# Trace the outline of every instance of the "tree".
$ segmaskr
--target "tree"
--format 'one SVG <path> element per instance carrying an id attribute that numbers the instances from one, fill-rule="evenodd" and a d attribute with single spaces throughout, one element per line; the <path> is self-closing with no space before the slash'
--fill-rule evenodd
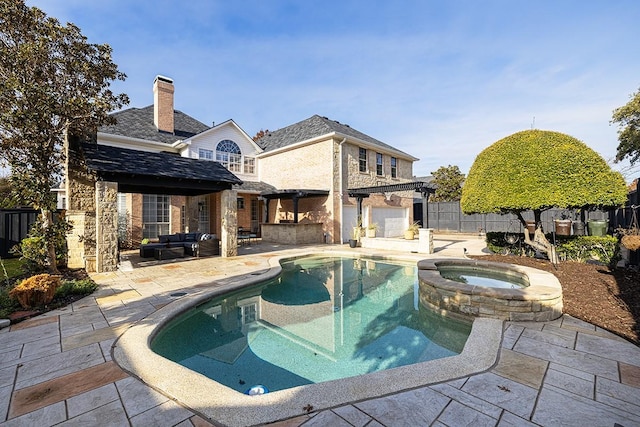
<path id="1" fill-rule="evenodd" d="M 457 166 L 448 165 L 447 167 L 441 166 L 435 172 L 431 172 L 434 178 L 433 181 L 436 187 L 435 195 L 431 196 L 430 201 L 437 202 L 459 201 L 462 193 L 462 184 L 465 178 Z"/>
<path id="2" fill-rule="evenodd" d="M 5 177 L 0 177 L 0 209 L 11 209 L 20 206 L 11 187 L 11 183 L 9 179 Z"/>
<path id="3" fill-rule="evenodd" d="M 598 154 L 580 141 L 568 135 L 551 131 L 529 130 L 516 133 L 498 141 L 480 153 L 476 158 L 470 170 L 462 191 L 461 206 L 464 213 L 511 213 L 516 214 L 525 229 L 525 243 L 548 254 L 550 259 L 554 259 L 553 249 L 545 237 L 541 225 L 541 212 L 554 207 L 567 209 L 597 207 L 613 207 L 623 205 L 627 197 L 626 183 L 620 173 L 614 172 Z M 523 212 L 533 210 L 536 229 L 533 241 L 529 237 Z"/>
<path id="4" fill-rule="evenodd" d="M 260 129 L 252 139 L 255 142 L 262 138 L 263 137 L 269 134 L 269 130 L 267 128 L 266 130 Z"/>
<path id="5" fill-rule="evenodd" d="M 619 127 L 618 132 L 618 137 L 619 143 L 617 150 L 616 161 L 621 161 L 628 157 L 632 165 L 640 159 L 640 90 L 632 95 L 630 101 L 625 105 L 614 110 L 611 123 L 617 123 Z"/>
<path id="6" fill-rule="evenodd" d="M 12 187 L 21 200 L 40 210 L 50 271 L 56 272 L 55 248 L 52 236 L 52 212 L 56 206 L 56 197 L 50 190 L 60 180 L 65 155 L 63 148 L 70 135 L 94 135 L 98 126 L 111 122 L 108 113 L 129 103 L 125 94 L 115 95 L 110 89 L 110 82 L 127 78 L 111 60 L 111 48 L 105 44 L 89 44 L 79 28 L 70 23 L 62 26 L 55 18 L 47 17 L 40 9 L 27 7 L 22 0 L 4 0 L 0 5 L 0 156 L 10 165 Z"/>

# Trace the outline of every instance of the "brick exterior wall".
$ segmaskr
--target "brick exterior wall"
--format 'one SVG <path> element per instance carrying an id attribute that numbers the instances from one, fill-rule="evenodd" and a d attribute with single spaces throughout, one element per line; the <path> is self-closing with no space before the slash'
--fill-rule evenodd
<path id="1" fill-rule="evenodd" d="M 158 129 L 165 132 L 174 133 L 174 86 L 172 80 L 159 76 L 158 76 L 154 82 L 153 90 L 154 96 L 154 123 Z"/>

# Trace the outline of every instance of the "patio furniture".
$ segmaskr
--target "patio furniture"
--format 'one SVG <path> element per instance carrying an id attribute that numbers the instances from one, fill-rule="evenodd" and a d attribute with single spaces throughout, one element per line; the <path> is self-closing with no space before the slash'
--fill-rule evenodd
<path id="1" fill-rule="evenodd" d="M 184 256 L 184 247 L 155 247 L 154 250 L 154 258 L 157 260 L 164 260 L 169 259 L 180 258 Z"/>
<path id="2" fill-rule="evenodd" d="M 156 249 L 169 248 L 181 248 L 183 252 L 181 256 L 187 255 L 196 257 L 201 256 L 206 256 L 219 255 L 219 239 L 214 235 L 202 233 L 178 233 L 169 235 L 160 235 L 157 242 L 140 245 L 140 258 L 146 258 L 155 257 Z"/>

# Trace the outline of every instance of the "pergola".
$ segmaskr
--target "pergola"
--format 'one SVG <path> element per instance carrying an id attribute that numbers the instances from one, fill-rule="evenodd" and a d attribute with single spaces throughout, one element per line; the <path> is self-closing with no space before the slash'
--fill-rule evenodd
<path id="1" fill-rule="evenodd" d="M 286 189 L 284 190 L 279 190 L 261 193 L 260 195 L 265 201 L 265 208 L 264 223 L 268 223 L 268 209 L 270 200 L 275 199 L 281 199 L 292 200 L 293 204 L 293 223 L 298 223 L 298 217 L 299 211 L 298 204 L 299 200 L 304 198 L 327 197 L 331 193 L 327 190 L 297 189 Z"/>
<path id="2" fill-rule="evenodd" d="M 423 214 L 422 223 L 428 228 L 428 201 L 429 195 L 435 193 L 435 186 L 431 183 L 420 181 L 412 181 L 404 183 L 349 189 L 348 192 L 349 197 L 354 197 L 357 201 L 357 214 L 360 218 L 362 214 L 362 203 L 363 199 L 368 197 L 372 194 L 381 194 L 405 191 L 412 191 L 421 193 L 423 209 Z"/>

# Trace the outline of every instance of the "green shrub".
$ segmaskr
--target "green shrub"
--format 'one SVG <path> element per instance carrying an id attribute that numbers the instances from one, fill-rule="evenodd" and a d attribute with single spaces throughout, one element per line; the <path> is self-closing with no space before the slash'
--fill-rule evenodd
<path id="1" fill-rule="evenodd" d="M 619 243 L 617 238 L 612 236 L 556 236 L 556 253 L 561 260 L 566 260 L 582 262 L 586 262 L 590 260 L 596 260 L 611 267 L 615 266 L 621 257 L 619 247 Z M 536 252 L 524 244 L 524 234 L 516 234 L 520 239 L 515 243 L 511 244 L 506 241 L 507 234 L 503 232 L 488 232 L 486 235 L 487 248 L 495 253 L 504 254 L 525 254 L 531 256 Z M 549 241 L 553 241 L 553 236 L 549 233 L 547 237 Z"/>
<path id="2" fill-rule="evenodd" d="M 45 231 L 42 227 L 42 219 L 39 217 L 32 226 L 29 232 L 28 237 L 22 240 L 21 243 L 13 248 L 12 252 L 20 255 L 23 262 L 23 267 L 27 273 L 38 273 L 46 270 L 48 266 L 48 251 L 45 236 L 53 241 L 55 248 L 57 265 L 66 265 L 66 262 L 68 250 L 66 244 L 66 234 L 70 229 L 71 225 L 61 217 L 49 227 L 45 235 Z"/>
<path id="3" fill-rule="evenodd" d="M 558 236 L 556 252 L 561 259 L 583 262 L 591 260 L 597 260 L 613 268 L 621 258 L 618 238 L 611 236 L 573 236 L 565 237 Z"/>
<path id="4" fill-rule="evenodd" d="M 18 301 L 14 298 L 9 295 L 10 287 L 8 286 L 0 286 L 0 319 L 9 317 L 7 316 L 12 313 L 20 309 Z"/>
<path id="5" fill-rule="evenodd" d="M 69 295 L 86 295 L 90 294 L 97 289 L 98 285 L 90 279 L 84 279 L 82 280 L 71 280 L 63 281 L 60 287 L 56 291 L 55 297 L 63 297 Z"/>

